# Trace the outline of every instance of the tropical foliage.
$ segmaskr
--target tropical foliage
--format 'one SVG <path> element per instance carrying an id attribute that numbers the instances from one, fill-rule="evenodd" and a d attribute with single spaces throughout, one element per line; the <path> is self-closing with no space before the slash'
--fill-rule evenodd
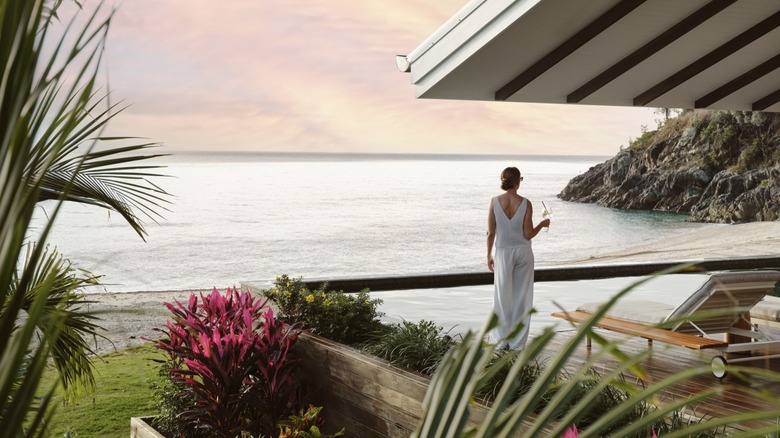
<path id="1" fill-rule="evenodd" d="M 298 408 L 300 389 L 294 375 L 298 361 L 288 355 L 297 338 L 297 332 L 274 317 L 273 311 L 248 292 L 239 292 L 235 289 L 228 289 L 224 295 L 215 289 L 210 295 L 192 295 L 186 305 L 180 303 L 166 304 L 172 315 L 165 329 L 159 329 L 165 336 L 153 342 L 167 355 L 167 362 L 171 367 L 167 371 L 179 390 L 175 397 L 193 402 L 176 414 L 178 418 L 206 432 L 207 436 L 233 438 L 249 432 L 253 437 L 275 433 L 277 423 L 291 414 Z"/>
<path id="2" fill-rule="evenodd" d="M 155 156 L 142 154 L 152 144 L 128 145 L 128 140 L 102 136 L 106 124 L 119 110 L 106 101 L 107 92 L 100 92 L 97 78 L 111 15 L 101 18 L 99 8 L 80 22 L 64 27 L 57 19 L 63 5 L 61 0 L 0 0 L 0 430 L 11 436 L 44 436 L 53 385 L 42 399 L 37 398 L 41 373 L 52 357 L 64 388 L 92 387 L 94 381 L 86 339 L 98 334 L 93 315 L 83 310 L 84 299 L 77 291 L 82 286 L 95 283 L 97 277 L 75 269 L 73 264 L 45 245 L 52 223 L 58 216 L 63 200 L 99 206 L 117 212 L 143 237 L 145 232 L 142 218 L 154 218 L 156 209 L 164 203 L 165 192 L 147 181 L 149 166 L 138 166 L 136 162 Z M 47 211 L 47 219 L 41 227 L 32 231 L 33 214 L 41 201 L 54 201 Z M 118 146 L 101 148 L 108 141 L 119 142 Z"/>

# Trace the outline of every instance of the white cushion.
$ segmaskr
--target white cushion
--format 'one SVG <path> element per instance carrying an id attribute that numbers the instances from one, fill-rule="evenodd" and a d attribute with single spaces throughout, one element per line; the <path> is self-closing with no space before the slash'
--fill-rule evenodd
<path id="1" fill-rule="evenodd" d="M 760 301 L 764 294 L 769 292 L 777 281 L 780 281 L 780 271 L 739 271 L 737 272 L 721 272 L 712 274 L 702 285 L 668 315 L 669 319 L 686 317 L 698 310 L 715 292 L 723 292 L 732 295 L 729 305 L 735 307 L 744 306 L 746 310 L 751 308 L 756 302 Z M 720 301 L 714 302 L 722 306 Z"/>

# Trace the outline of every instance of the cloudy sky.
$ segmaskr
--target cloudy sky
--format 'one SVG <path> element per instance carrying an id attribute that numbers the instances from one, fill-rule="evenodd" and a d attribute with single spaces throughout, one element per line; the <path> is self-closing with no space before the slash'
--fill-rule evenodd
<path id="1" fill-rule="evenodd" d="M 106 57 L 109 85 L 113 98 L 131 106 L 111 124 L 112 133 L 149 137 L 175 151 L 198 150 L 328 152 L 390 152 L 536 154 L 614 154 L 632 138 L 641 134 L 641 125 L 655 126 L 652 109 L 480 102 L 415 100 L 409 75 L 396 70 L 394 55 L 410 53 L 465 4 L 467 0 L 229 0 L 221 2 L 210 0 L 108 0 L 118 8 L 111 27 Z M 86 10 L 98 3 L 88 0 Z"/>

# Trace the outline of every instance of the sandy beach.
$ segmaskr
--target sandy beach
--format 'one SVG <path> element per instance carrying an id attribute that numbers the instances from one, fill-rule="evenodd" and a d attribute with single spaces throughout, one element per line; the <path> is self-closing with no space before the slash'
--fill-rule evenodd
<path id="1" fill-rule="evenodd" d="M 662 261 L 682 261 L 738 257 L 780 256 L 780 221 L 774 222 L 760 222 L 723 226 L 689 233 L 670 239 L 650 243 L 646 245 L 630 248 L 623 251 L 605 254 L 582 260 L 566 263 L 566 265 L 583 264 L 601 264 Z"/>
<path id="2" fill-rule="evenodd" d="M 765 222 L 723 226 L 703 230 L 621 251 L 566 263 L 566 265 L 603 264 L 659 261 L 684 261 L 736 257 L 780 255 L 780 222 Z M 111 293 L 89 294 L 90 309 L 100 317 L 106 339 L 98 339 L 95 350 L 99 355 L 145 343 L 143 337 L 155 338 L 160 335 L 152 327 L 163 327 L 168 319 L 169 312 L 163 303 L 187 299 L 192 291 L 159 291 L 155 292 Z M 397 322 L 404 319 L 414 321 L 424 318 L 434 320 L 446 328 L 458 326 L 459 330 L 478 329 L 489 311 L 492 300 L 492 285 L 441 290 L 433 290 L 424 297 L 417 291 L 377 292 L 377 296 L 386 302 L 380 309 L 387 314 L 385 319 L 389 322 Z M 541 283 L 537 289 L 541 318 L 553 302 L 543 302 L 541 297 L 548 295 L 553 296 L 556 303 L 565 305 L 580 300 L 579 287 L 569 287 L 564 290 L 552 283 Z M 619 282 L 607 280 L 590 284 L 597 289 L 615 290 Z M 438 316 L 430 309 L 447 309 Z M 685 290 L 691 285 L 683 284 Z M 660 289 L 669 289 L 667 284 Z M 679 284 L 681 280 L 671 279 Z"/>

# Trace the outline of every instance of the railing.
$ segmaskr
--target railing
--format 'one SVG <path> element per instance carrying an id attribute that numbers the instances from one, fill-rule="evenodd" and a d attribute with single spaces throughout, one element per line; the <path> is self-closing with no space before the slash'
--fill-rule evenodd
<path id="1" fill-rule="evenodd" d="M 695 261 L 679 261 L 579 266 L 560 266 L 540 267 L 535 269 L 535 282 L 586 280 L 621 277 L 642 276 L 678 266 L 694 264 L 695 270 L 680 271 L 683 273 L 693 273 L 707 271 L 760 269 L 780 269 L 780 256 L 749 257 Z M 465 273 L 423 274 L 399 276 L 343 278 L 303 279 L 308 289 L 314 289 L 327 282 L 329 290 L 341 290 L 347 292 L 357 292 L 364 289 L 375 291 L 444 288 L 493 284 L 493 272 Z"/>

